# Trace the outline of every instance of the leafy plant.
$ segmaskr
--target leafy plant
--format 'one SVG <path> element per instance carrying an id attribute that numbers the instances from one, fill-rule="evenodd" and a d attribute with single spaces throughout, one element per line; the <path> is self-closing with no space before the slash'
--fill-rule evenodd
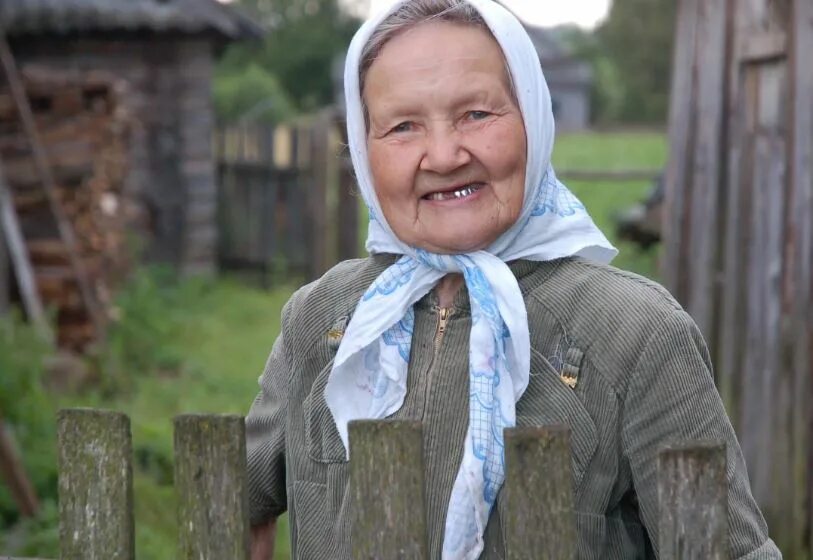
<path id="1" fill-rule="evenodd" d="M 30 325 L 26 324 L 16 312 L 0 319 L 0 417 L 16 443 L 25 468 L 29 474 L 36 493 L 42 495 L 53 495 L 56 483 L 55 430 L 52 412 L 54 403 L 43 388 L 44 361 L 51 353 L 47 344 Z M 0 484 L 0 524 L 17 519 L 18 512 L 6 488 Z"/>

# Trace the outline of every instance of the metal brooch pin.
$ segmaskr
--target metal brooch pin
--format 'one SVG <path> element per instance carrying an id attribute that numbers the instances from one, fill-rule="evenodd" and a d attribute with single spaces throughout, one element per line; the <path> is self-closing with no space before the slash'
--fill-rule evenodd
<path id="1" fill-rule="evenodd" d="M 344 334 L 344 330 L 334 328 L 329 330 L 327 334 L 328 341 L 332 344 L 339 344 Z"/>

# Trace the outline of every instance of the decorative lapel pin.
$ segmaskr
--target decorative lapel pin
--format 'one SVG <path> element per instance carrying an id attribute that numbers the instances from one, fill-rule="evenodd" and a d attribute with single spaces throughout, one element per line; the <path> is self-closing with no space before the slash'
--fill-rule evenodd
<path id="1" fill-rule="evenodd" d="M 560 377 L 563 383 L 572 389 L 575 389 L 578 381 L 578 377 L 563 373 Z"/>
<path id="2" fill-rule="evenodd" d="M 566 353 L 564 363 L 560 377 L 560 378 L 566 385 L 574 390 L 578 382 L 582 359 L 583 359 L 583 352 L 579 349 L 575 347 L 570 347 Z"/>
<path id="3" fill-rule="evenodd" d="M 328 330 L 327 335 L 328 344 L 331 349 L 338 349 L 345 332 L 349 320 L 349 316 L 344 316 L 337 320 L 332 327 Z"/>

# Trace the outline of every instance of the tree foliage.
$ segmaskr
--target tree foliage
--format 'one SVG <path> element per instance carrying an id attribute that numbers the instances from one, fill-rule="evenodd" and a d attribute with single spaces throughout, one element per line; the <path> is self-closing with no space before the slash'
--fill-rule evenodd
<path id="1" fill-rule="evenodd" d="M 591 103 L 592 113 L 598 123 L 663 123 L 666 119 L 669 99 L 675 11 L 674 0 L 613 0 L 610 12 L 606 20 L 593 32 L 574 26 L 564 26 L 557 29 L 556 34 L 576 57 L 590 62 L 593 70 L 594 80 Z"/>
<path id="2" fill-rule="evenodd" d="M 335 60 L 345 51 L 359 22 L 343 11 L 336 0 L 236 0 L 237 7 L 254 15 L 268 31 L 264 40 L 257 44 L 237 44 L 229 48 L 219 63 L 217 75 L 217 106 L 222 118 L 231 118 L 240 113 L 250 111 L 262 101 L 259 93 L 249 94 L 242 91 L 260 85 L 260 90 L 276 101 L 279 111 L 273 111 L 275 119 L 285 112 L 306 111 L 331 103 L 334 98 L 334 87 L 331 70 Z M 279 88 L 274 87 L 270 78 L 277 82 Z"/>
<path id="3" fill-rule="evenodd" d="M 607 19 L 596 31 L 596 36 L 608 58 L 613 61 L 617 75 L 624 93 L 622 102 L 614 110 L 613 119 L 625 122 L 665 122 L 668 109 L 670 87 L 672 54 L 674 39 L 676 4 L 675 0 L 614 0 Z"/>
<path id="4" fill-rule="evenodd" d="M 250 63 L 244 68 L 219 68 L 216 75 L 214 89 L 215 107 L 218 118 L 226 122 L 249 121 L 260 121 L 277 122 L 287 119 L 296 112 L 287 92 L 283 89 L 276 77 L 264 68 L 255 63 Z"/>

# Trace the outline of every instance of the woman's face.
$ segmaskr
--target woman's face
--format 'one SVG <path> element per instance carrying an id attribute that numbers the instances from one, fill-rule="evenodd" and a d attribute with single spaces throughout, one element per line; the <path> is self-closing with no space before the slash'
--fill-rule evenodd
<path id="1" fill-rule="evenodd" d="M 479 28 L 444 22 L 423 23 L 394 38 L 386 44 L 368 71 L 363 94 L 369 114 L 368 151 L 375 188 L 383 213 L 396 236 L 404 243 L 438 253 L 462 253 L 486 248 L 517 221 L 523 205 L 526 159 L 526 137 L 522 116 L 511 92 L 505 63 L 500 47 L 489 33 Z"/>

